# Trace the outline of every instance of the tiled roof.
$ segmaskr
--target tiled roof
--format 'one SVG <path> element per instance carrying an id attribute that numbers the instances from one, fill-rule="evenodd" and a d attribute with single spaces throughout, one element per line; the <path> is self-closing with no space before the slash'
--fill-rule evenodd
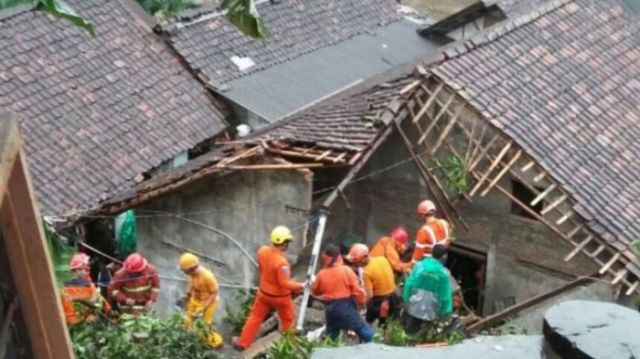
<path id="1" fill-rule="evenodd" d="M 381 113 L 388 108 L 400 90 L 415 79 L 411 76 L 405 75 L 392 81 L 379 84 L 366 86 L 364 89 L 342 97 L 335 97 L 317 105 L 301 113 L 281 121 L 274 126 L 265 130 L 259 137 L 265 139 L 282 141 L 291 144 L 299 144 L 307 146 L 315 146 L 320 149 L 343 151 L 361 151 L 370 146 L 384 127 L 380 120 Z"/>
<path id="2" fill-rule="evenodd" d="M 190 21 L 170 25 L 166 29 L 170 34 L 170 41 L 177 50 L 195 70 L 202 71 L 213 84 L 221 84 L 253 72 L 262 70 L 330 45 L 338 43 L 359 34 L 365 33 L 376 27 L 399 20 L 402 16 L 397 13 L 398 4 L 397 0 L 351 0 L 347 1 L 329 0 L 285 0 L 275 4 L 265 0 L 256 7 L 272 35 L 266 40 L 259 40 L 248 38 L 231 25 L 223 16 L 212 16 L 212 12 L 208 14 L 200 14 Z M 229 59 L 234 56 L 248 57 L 255 62 L 255 66 L 241 72 L 235 64 Z"/>
<path id="3" fill-rule="evenodd" d="M 640 238 L 640 144 L 640 19 L 615 0 L 553 1 L 536 12 L 497 29 L 446 53 L 451 58 L 432 71 L 457 90 L 489 121 L 510 136 L 542 165 L 578 202 L 576 209 L 586 220 L 592 230 L 613 243 L 629 243 Z"/>
<path id="4" fill-rule="evenodd" d="M 70 0 L 68 4 L 95 24 L 96 32 L 95 38 L 62 20 L 51 18 L 39 12 L 27 11 L 0 20 L 0 107 L 15 111 L 20 115 L 30 169 L 41 209 L 48 215 L 63 215 L 95 206 L 101 198 L 131 185 L 135 177 L 220 132 L 225 126 L 223 116 L 206 95 L 206 91 L 181 64 L 170 48 L 135 16 L 124 0 Z"/>

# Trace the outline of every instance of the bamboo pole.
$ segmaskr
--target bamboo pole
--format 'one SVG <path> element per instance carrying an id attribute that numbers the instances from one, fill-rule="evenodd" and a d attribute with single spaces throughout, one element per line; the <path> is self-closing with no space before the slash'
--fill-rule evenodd
<path id="1" fill-rule="evenodd" d="M 481 193 L 481 197 L 484 197 L 513 166 L 523 153 L 522 150 L 518 150 L 517 152 L 507 165 L 503 167 L 503 168 L 498 174 Z"/>

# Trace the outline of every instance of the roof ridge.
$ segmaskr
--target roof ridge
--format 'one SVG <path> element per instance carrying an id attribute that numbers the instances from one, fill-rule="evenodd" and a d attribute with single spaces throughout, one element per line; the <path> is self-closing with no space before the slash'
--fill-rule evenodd
<path id="1" fill-rule="evenodd" d="M 8 8 L 0 10 L 0 20 L 7 20 L 11 18 L 15 17 L 32 10 L 36 7 L 31 4 L 20 4 L 15 6 Z"/>
<path id="2" fill-rule="evenodd" d="M 228 11 L 222 8 L 220 4 L 210 5 L 192 10 L 190 15 L 187 11 L 187 15 L 178 15 L 172 18 L 169 23 L 161 27 L 162 30 L 170 33 L 198 24 L 202 22 L 221 17 L 226 16 Z M 272 0 L 255 0 L 255 6 L 257 7 L 266 3 L 270 3 L 275 6 L 280 5 L 280 2 L 272 2 Z"/>
<path id="3" fill-rule="evenodd" d="M 444 58 L 437 62 L 429 64 L 431 68 L 435 67 L 448 60 L 458 57 L 474 50 L 488 43 L 491 43 L 507 34 L 535 21 L 542 17 L 560 9 L 570 3 L 576 2 L 578 0 L 552 0 L 536 8 L 530 12 L 507 21 L 462 41 L 458 41 L 446 47 L 442 51 Z"/>

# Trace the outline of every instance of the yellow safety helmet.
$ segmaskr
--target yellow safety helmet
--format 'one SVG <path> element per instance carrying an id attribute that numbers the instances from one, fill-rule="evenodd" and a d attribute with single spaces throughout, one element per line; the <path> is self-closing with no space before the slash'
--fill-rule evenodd
<path id="1" fill-rule="evenodd" d="M 180 269 L 185 270 L 191 269 L 199 264 L 199 260 L 198 257 L 190 253 L 184 253 L 180 258 L 179 263 Z"/>
<path id="2" fill-rule="evenodd" d="M 293 240 L 293 236 L 290 230 L 285 226 L 276 226 L 272 231 L 270 237 L 270 241 L 274 244 L 283 244 L 284 242 Z"/>

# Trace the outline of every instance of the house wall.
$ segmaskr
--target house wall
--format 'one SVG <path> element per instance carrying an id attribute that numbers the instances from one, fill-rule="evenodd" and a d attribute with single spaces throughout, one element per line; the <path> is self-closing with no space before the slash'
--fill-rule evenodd
<path id="1" fill-rule="evenodd" d="M 154 200 L 136 209 L 138 221 L 138 248 L 159 270 L 162 275 L 160 297 L 155 309 L 160 315 L 174 311 L 177 300 L 186 294 L 185 276 L 176 268 L 182 249 L 204 254 L 214 260 L 201 257 L 204 265 L 213 271 L 220 283 L 254 287 L 256 280 L 256 267 L 230 239 L 202 226 L 209 226 L 227 234 L 239 242 L 253 258 L 260 245 L 267 244 L 271 229 L 277 225 L 287 225 L 292 229 L 296 238 L 287 254 L 294 264 L 305 241 L 307 217 L 287 210 L 285 206 L 308 210 L 311 205 L 311 184 L 312 174 L 308 171 L 238 171 L 225 176 L 202 179 Z M 221 323 L 226 305 L 231 304 L 238 289 L 221 287 L 220 292 L 220 302 L 215 316 L 216 322 Z M 185 218 L 202 224 L 188 223 Z M 183 218 L 164 215 L 169 213 Z"/>

